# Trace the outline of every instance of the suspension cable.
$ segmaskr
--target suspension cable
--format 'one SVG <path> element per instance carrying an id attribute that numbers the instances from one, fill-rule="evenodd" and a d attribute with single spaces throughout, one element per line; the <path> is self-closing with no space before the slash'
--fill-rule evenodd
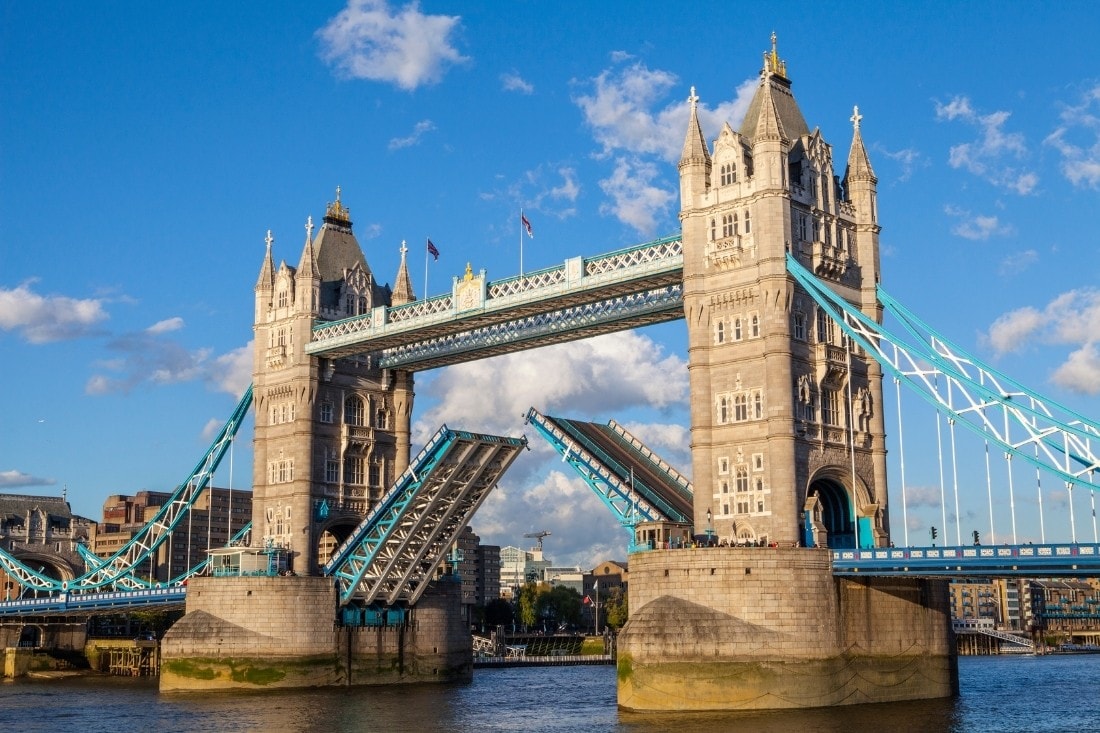
<path id="1" fill-rule="evenodd" d="M 953 487 L 955 509 L 957 546 L 961 546 L 961 530 L 959 513 L 957 455 L 955 433 L 955 421 L 954 417 L 949 417 L 948 422 L 950 441 L 952 467 Z M 955 410 L 953 402 L 952 380 L 948 379 L 948 405 L 954 414 Z M 945 538 L 946 536 L 946 526 L 945 528 Z"/>
<path id="2" fill-rule="evenodd" d="M 985 467 L 986 471 L 989 523 L 990 531 L 989 540 L 992 545 L 996 543 L 994 526 L 991 473 L 989 447 L 988 439 L 984 439 L 984 445 Z"/>
<path id="3" fill-rule="evenodd" d="M 858 506 L 857 478 L 855 460 L 854 406 L 852 398 L 852 386 L 851 339 L 842 330 L 842 335 L 845 345 L 847 364 L 847 407 L 849 430 L 849 446 L 852 487 L 852 510 L 856 549 L 861 548 Z"/>
<path id="4" fill-rule="evenodd" d="M 896 389 L 898 410 L 897 409 L 898 421 L 899 450 L 902 491 L 902 500 L 904 539 L 904 546 L 909 547 L 907 509 L 907 494 L 905 472 L 904 438 L 902 428 L 901 395 L 901 383 L 899 377 L 894 377 L 894 381 Z"/>
<path id="5" fill-rule="evenodd" d="M 941 504 L 942 523 L 941 526 L 944 532 L 947 531 L 946 508 L 943 453 L 941 421 L 941 416 L 938 410 L 935 414 L 936 418 L 937 447 L 939 467 L 939 481 Z M 938 373 L 934 378 L 934 382 L 935 390 L 938 396 Z"/>
<path id="6" fill-rule="evenodd" d="M 1014 494 L 1013 454 L 1005 450 L 1004 454 L 1006 461 L 1006 465 L 1008 478 L 1013 544 L 1018 544 Z M 1008 441 L 1010 437 L 1008 414 L 1007 410 L 1002 410 L 1005 426 L 1005 437 Z"/>
<path id="7" fill-rule="evenodd" d="M 1038 501 L 1041 536 L 1041 543 L 1046 544 L 1045 533 L 1045 523 L 1043 507 L 1041 484 L 1041 471 L 1037 462 L 1036 467 L 1036 482 Z M 1034 447 L 1037 460 L 1038 460 L 1039 451 L 1037 443 Z"/>

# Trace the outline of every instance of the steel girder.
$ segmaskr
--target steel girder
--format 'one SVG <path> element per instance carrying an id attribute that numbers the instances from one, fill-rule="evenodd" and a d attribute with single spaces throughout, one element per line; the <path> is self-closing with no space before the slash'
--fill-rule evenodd
<path id="1" fill-rule="evenodd" d="M 819 306 L 826 310 L 848 336 L 898 380 L 916 392 L 950 421 L 959 423 L 1001 447 L 1009 456 L 1014 456 L 1054 474 L 1071 486 L 1076 485 L 1095 490 L 1099 487 L 1092 482 L 1092 474 L 1100 469 L 1100 425 L 1038 394 L 987 365 L 956 346 L 920 320 L 879 287 L 877 291 L 878 300 L 890 314 L 899 320 L 909 339 L 870 318 L 815 277 L 788 252 L 787 269 Z"/>
<path id="2" fill-rule="evenodd" d="M 885 548 L 832 550 L 834 575 L 867 575 L 940 577 L 1009 576 L 1042 577 L 1088 577 L 1100 572 L 1100 544 L 1061 544 L 974 546 L 957 546 L 922 548 Z"/>
<path id="3" fill-rule="evenodd" d="M 560 265 L 485 284 L 480 304 L 465 308 L 455 300 L 454 293 L 389 308 L 379 307 L 370 313 L 338 321 L 319 323 L 314 326 L 311 342 L 304 347 L 307 354 L 332 358 L 364 353 L 379 353 L 414 343 L 449 338 L 459 333 L 485 329 L 545 314 L 680 285 L 682 281 L 682 242 L 679 234 L 589 258 L 575 257 Z"/>
<path id="4" fill-rule="evenodd" d="M 585 448 L 580 442 L 562 430 L 549 418 L 532 407 L 525 418 L 550 444 L 590 487 L 630 536 L 629 547 L 634 549 L 634 527 L 637 522 L 664 521 L 683 521 L 682 517 L 672 516 L 654 505 L 624 482 L 598 457 Z"/>
<path id="5" fill-rule="evenodd" d="M 423 593 L 450 546 L 526 443 L 526 439 L 494 436 L 455 431 L 443 426 L 352 534 L 336 551 L 322 573 L 336 577 L 342 606 L 357 598 L 366 603 L 382 602 L 390 606 L 399 601 L 415 603 Z"/>
<path id="6" fill-rule="evenodd" d="M 0 566 L 23 586 L 35 590 L 52 592 L 63 591 L 86 591 L 112 586 L 117 582 L 129 587 L 134 587 L 133 571 L 149 558 L 169 536 L 208 484 L 234 438 L 252 403 L 253 388 L 250 384 L 236 406 L 231 416 L 185 481 L 177 488 L 170 499 L 150 521 L 129 541 L 113 555 L 92 566 L 87 572 L 71 581 L 60 581 L 33 570 L 8 553 L 0 550 Z"/>
<path id="7" fill-rule="evenodd" d="M 413 370 L 424 370 L 507 353 L 680 319 L 684 317 L 683 310 L 682 285 L 677 284 L 513 320 L 498 324 L 431 339 L 420 340 L 384 351 L 379 361 L 380 367 Z"/>

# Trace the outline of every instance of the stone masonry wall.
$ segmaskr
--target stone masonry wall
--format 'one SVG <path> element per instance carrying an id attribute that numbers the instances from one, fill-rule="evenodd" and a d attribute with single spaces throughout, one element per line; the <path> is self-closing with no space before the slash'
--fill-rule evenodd
<path id="1" fill-rule="evenodd" d="M 631 555 L 630 618 L 618 641 L 618 700 L 621 708 L 642 711 L 761 709 L 810 707 L 944 697 L 957 693 L 957 672 L 949 623 L 946 581 L 866 578 L 857 581 L 832 577 L 829 550 L 792 548 L 697 548 L 642 552 Z"/>

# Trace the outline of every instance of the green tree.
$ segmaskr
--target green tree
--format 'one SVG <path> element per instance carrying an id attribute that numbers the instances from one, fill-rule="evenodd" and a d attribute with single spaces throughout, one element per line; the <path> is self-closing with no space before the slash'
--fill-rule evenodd
<path id="1" fill-rule="evenodd" d="M 518 617 L 521 624 L 529 628 L 534 626 L 538 623 L 540 610 L 538 598 L 545 590 L 534 582 L 529 582 L 520 589 L 518 608 Z"/>
<path id="2" fill-rule="evenodd" d="M 628 599 L 621 589 L 615 588 L 610 593 L 603 605 L 604 621 L 607 626 L 618 632 L 626 622 L 629 614 L 628 603 Z"/>
<path id="3" fill-rule="evenodd" d="M 556 586 L 538 597 L 539 617 L 551 627 L 556 628 L 562 624 L 575 626 L 579 624 L 581 619 L 581 596 L 575 589 L 564 586 Z"/>

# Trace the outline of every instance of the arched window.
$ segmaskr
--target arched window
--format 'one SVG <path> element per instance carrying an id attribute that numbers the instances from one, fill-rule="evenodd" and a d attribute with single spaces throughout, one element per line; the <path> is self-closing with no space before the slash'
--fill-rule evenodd
<path id="1" fill-rule="evenodd" d="M 744 213 L 744 232 L 747 234 L 751 233 L 751 224 L 750 213 L 747 209 Z"/>
<path id="2" fill-rule="evenodd" d="M 748 396 L 744 393 L 738 393 L 734 399 L 734 420 L 738 422 L 744 421 L 748 419 Z"/>
<path id="3" fill-rule="evenodd" d="M 364 425 L 365 415 L 365 411 L 363 402 L 358 396 L 351 396 L 346 399 L 345 404 L 345 423 L 354 426 L 360 426 Z"/>
<path id="4" fill-rule="evenodd" d="M 720 344 L 724 342 L 725 338 L 725 326 L 724 321 L 719 320 L 716 325 L 716 343 Z"/>
<path id="5" fill-rule="evenodd" d="M 759 318 L 758 314 L 752 314 L 750 318 L 750 331 L 752 337 L 760 337 L 760 329 Z"/>
<path id="6" fill-rule="evenodd" d="M 728 420 L 728 397 L 722 396 L 719 400 L 719 424 L 725 424 Z"/>
<path id="7" fill-rule="evenodd" d="M 740 341 L 742 338 L 742 323 L 740 317 L 736 317 L 733 321 L 733 339 L 736 341 Z"/>

